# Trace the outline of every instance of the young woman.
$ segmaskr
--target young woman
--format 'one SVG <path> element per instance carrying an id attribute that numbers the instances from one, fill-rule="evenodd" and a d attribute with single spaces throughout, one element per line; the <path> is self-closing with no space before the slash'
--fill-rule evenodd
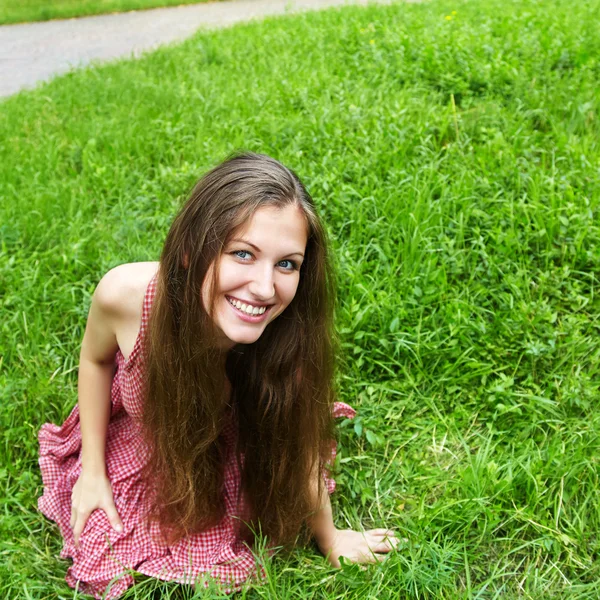
<path id="1" fill-rule="evenodd" d="M 251 550 L 254 533 L 260 531 L 272 545 L 292 545 L 305 525 L 330 563 L 338 567 L 340 555 L 358 563 L 379 560 L 398 543 L 387 528 L 361 532 L 335 529 L 328 493 L 336 486 L 326 470 L 335 452 L 333 441 L 333 417 L 354 415 L 351 407 L 334 401 L 332 383 L 334 364 L 332 337 L 333 285 L 324 232 L 309 195 L 295 173 L 268 156 L 246 153 L 231 157 L 202 178 L 172 225 L 159 262 L 124 264 L 105 275 L 94 293 L 80 355 L 78 405 L 61 427 L 46 423 L 40 431 L 40 464 L 45 490 L 39 501 L 40 511 L 57 522 L 65 541 L 61 556 L 74 559 L 66 577 L 69 584 L 96 596 L 116 597 L 133 583 L 131 571 L 187 583 L 214 579 L 231 591 L 260 571 Z"/>

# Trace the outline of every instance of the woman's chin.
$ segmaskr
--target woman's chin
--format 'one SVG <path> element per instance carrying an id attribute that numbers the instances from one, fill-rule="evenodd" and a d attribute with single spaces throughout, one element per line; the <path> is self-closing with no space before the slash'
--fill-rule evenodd
<path id="1" fill-rule="evenodd" d="M 238 331 L 229 330 L 224 331 L 225 336 L 231 345 L 240 344 L 251 344 L 257 341 L 263 333 L 264 329 L 260 328 L 259 330 L 243 331 L 236 330 Z"/>

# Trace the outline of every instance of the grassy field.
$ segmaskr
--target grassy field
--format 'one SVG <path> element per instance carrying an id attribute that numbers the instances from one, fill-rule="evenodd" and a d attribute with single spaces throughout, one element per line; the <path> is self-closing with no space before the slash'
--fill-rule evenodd
<path id="1" fill-rule="evenodd" d="M 206 0 L 54 0 L 50 2 L 43 0 L 0 0 L 0 25 L 36 21 L 45 21 L 53 19 L 63 19 L 110 13 L 198 3 Z"/>
<path id="2" fill-rule="evenodd" d="M 598 408 L 600 377 L 600 158 L 598 1 L 442 0 L 425 4 L 343 9 L 268 21 L 197 36 L 178 47 L 160 50 L 142 59 L 76 72 L 4 101 L 0 108 L 0 369 L 1 489 L 0 596 L 10 598 L 74 598 L 63 580 L 68 563 L 57 558 L 61 544 L 56 528 L 35 511 L 40 491 L 36 434 L 43 421 L 61 422 L 75 404 L 77 359 L 91 293 L 102 274 L 117 263 L 157 258 L 170 221 L 197 176 L 234 149 L 267 152 L 293 167 L 306 181 L 329 227 L 339 272 L 338 328 L 344 348 L 339 374 L 340 397 L 360 410 L 356 423 L 340 423 L 339 487 L 333 502 L 338 525 L 395 526 L 407 541 L 385 563 L 363 570 L 351 565 L 336 574 L 312 547 L 271 563 L 269 584 L 240 594 L 242 598 L 597 599 L 600 595 L 600 412 Z M 125 598 L 192 598 L 192 588 L 141 579 Z"/>

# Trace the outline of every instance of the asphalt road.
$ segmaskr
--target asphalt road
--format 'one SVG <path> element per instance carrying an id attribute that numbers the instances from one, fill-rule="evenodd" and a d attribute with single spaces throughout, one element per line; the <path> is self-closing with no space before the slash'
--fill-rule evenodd
<path id="1" fill-rule="evenodd" d="M 200 28 L 226 27 L 235 23 L 269 16 L 350 4 L 367 4 L 369 0 L 231 0 L 224 2 L 217 2 L 62 20 L 0 26 L 0 96 L 7 96 L 80 66 L 96 61 L 104 61 L 125 57 L 137 56 L 161 45 L 183 40 Z M 391 0 L 376 0 L 381 3 Z"/>

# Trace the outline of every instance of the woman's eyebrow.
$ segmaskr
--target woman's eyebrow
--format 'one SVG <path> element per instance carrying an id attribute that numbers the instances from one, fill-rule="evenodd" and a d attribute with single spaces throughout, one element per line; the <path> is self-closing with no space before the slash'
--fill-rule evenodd
<path id="1" fill-rule="evenodd" d="M 240 238 L 236 238 L 229 240 L 232 242 L 244 243 L 253 248 L 256 252 L 260 253 L 261 252 L 260 248 L 255 245 L 252 243 L 244 239 Z M 301 257 L 304 258 L 304 254 L 300 252 L 292 252 L 284 255 L 285 256 L 291 256 L 296 255 Z"/>

